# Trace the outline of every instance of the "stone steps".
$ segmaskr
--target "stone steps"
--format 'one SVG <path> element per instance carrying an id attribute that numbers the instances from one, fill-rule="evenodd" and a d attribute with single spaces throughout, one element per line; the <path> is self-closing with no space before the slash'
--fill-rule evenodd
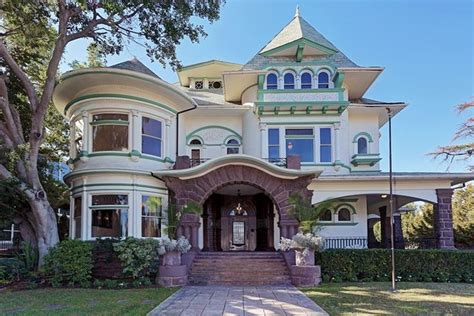
<path id="1" fill-rule="evenodd" d="M 291 284 L 288 268 L 281 254 L 277 252 L 200 252 L 195 258 L 192 265 L 189 276 L 189 283 L 193 285 L 287 285 Z"/>

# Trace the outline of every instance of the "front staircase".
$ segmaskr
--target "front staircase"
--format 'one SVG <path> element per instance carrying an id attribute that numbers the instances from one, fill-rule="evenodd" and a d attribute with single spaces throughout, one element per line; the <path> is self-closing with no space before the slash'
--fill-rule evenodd
<path id="1" fill-rule="evenodd" d="M 196 256 L 191 267 L 189 278 L 190 285 L 291 285 L 290 273 L 285 261 L 281 253 L 277 252 L 200 252 Z"/>

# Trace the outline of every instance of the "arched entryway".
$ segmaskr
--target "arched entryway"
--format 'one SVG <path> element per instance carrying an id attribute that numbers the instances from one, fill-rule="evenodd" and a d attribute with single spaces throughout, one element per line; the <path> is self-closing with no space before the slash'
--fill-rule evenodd
<path id="1" fill-rule="evenodd" d="M 279 239 L 279 217 L 278 212 L 273 202 L 263 189 L 244 183 L 227 184 L 218 189 L 212 194 L 207 199 L 203 206 L 203 251 L 270 251 L 275 250 L 275 239 Z"/>
<path id="2" fill-rule="evenodd" d="M 230 210 L 237 200 L 237 186 L 241 185 L 247 189 L 258 189 L 247 199 L 255 213 L 255 218 L 264 217 L 268 219 L 271 215 L 257 209 L 265 209 L 270 210 L 273 204 L 273 209 L 278 218 L 279 236 L 274 236 L 272 240 L 255 239 L 254 245 L 245 245 L 248 250 L 263 248 L 272 249 L 277 238 L 279 240 L 280 236 L 290 238 L 298 232 L 298 223 L 290 214 L 291 206 L 288 199 L 292 192 L 298 192 L 307 199 L 311 199 L 312 193 L 307 187 L 314 177 L 318 176 L 319 172 L 288 169 L 275 166 L 258 158 L 242 155 L 233 155 L 214 159 L 196 167 L 185 169 L 164 171 L 153 173 L 162 179 L 173 194 L 176 204 L 181 208 L 191 201 L 196 202 L 205 207 L 220 200 L 226 202 L 219 209 L 220 216 L 230 216 Z M 186 223 L 187 227 L 183 231 L 190 231 L 192 245 L 201 244 L 205 250 L 204 233 L 198 234 L 196 230 L 200 223 Z M 214 245 L 213 250 L 230 249 L 227 244 L 223 247 L 223 243 L 229 243 L 228 239 L 223 240 L 222 237 L 212 237 L 214 244 L 209 241 L 209 232 L 207 232 L 208 241 L 206 243 L 208 248 Z M 216 211 L 209 211 L 205 210 L 205 216 L 217 215 Z M 266 223 L 267 235 L 271 230 L 270 223 Z M 200 229 L 205 231 L 209 222 L 206 218 L 206 225 Z M 261 227 L 261 236 L 265 233 Z M 256 234 L 257 225 L 253 229 Z M 204 225 L 204 218 L 201 219 Z M 228 236 L 224 238 L 232 238 Z"/>

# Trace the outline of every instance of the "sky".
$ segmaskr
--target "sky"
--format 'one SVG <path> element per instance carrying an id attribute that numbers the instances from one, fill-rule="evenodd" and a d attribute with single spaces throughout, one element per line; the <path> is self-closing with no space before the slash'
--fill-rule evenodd
<path id="1" fill-rule="evenodd" d="M 440 160 L 435 160 L 428 154 L 441 145 L 450 144 L 457 128 L 472 112 L 461 115 L 454 110 L 455 105 L 471 100 L 474 96 L 474 42 L 473 1 L 469 0 L 344 0 L 262 0 L 258 1 L 242 0 L 228 0 L 222 9 L 220 20 L 211 24 L 203 22 L 208 36 L 195 45 L 185 39 L 177 49 L 178 57 L 184 65 L 215 59 L 239 63 L 246 63 L 294 17 L 296 5 L 300 6 L 301 16 L 306 20 L 358 65 L 363 66 L 381 66 L 386 68 L 364 96 L 383 101 L 405 101 L 409 106 L 393 118 L 393 171 L 463 172 L 471 161 L 457 161 L 450 165 Z M 108 66 L 136 57 L 161 77 L 169 82 L 177 82 L 177 76 L 169 66 L 165 69 L 157 62 L 152 63 L 142 48 L 136 45 L 129 45 L 120 55 L 107 58 Z M 68 47 L 62 67 L 63 71 L 68 69 L 67 64 L 74 59 L 85 60 L 87 43 L 81 41 Z M 388 171 L 388 124 L 381 129 L 380 151 L 382 156 L 381 170 Z"/>

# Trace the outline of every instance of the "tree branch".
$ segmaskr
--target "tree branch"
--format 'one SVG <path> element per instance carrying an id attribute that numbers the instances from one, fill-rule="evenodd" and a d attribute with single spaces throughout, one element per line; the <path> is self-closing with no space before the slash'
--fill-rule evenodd
<path id="1" fill-rule="evenodd" d="M 0 40 L 0 56 L 4 58 L 5 61 L 18 79 L 19 79 L 23 86 L 30 102 L 30 106 L 33 111 L 35 111 L 38 103 L 38 99 L 35 90 L 34 86 L 26 74 L 21 68 L 14 60 L 8 51 L 3 40 Z"/>

